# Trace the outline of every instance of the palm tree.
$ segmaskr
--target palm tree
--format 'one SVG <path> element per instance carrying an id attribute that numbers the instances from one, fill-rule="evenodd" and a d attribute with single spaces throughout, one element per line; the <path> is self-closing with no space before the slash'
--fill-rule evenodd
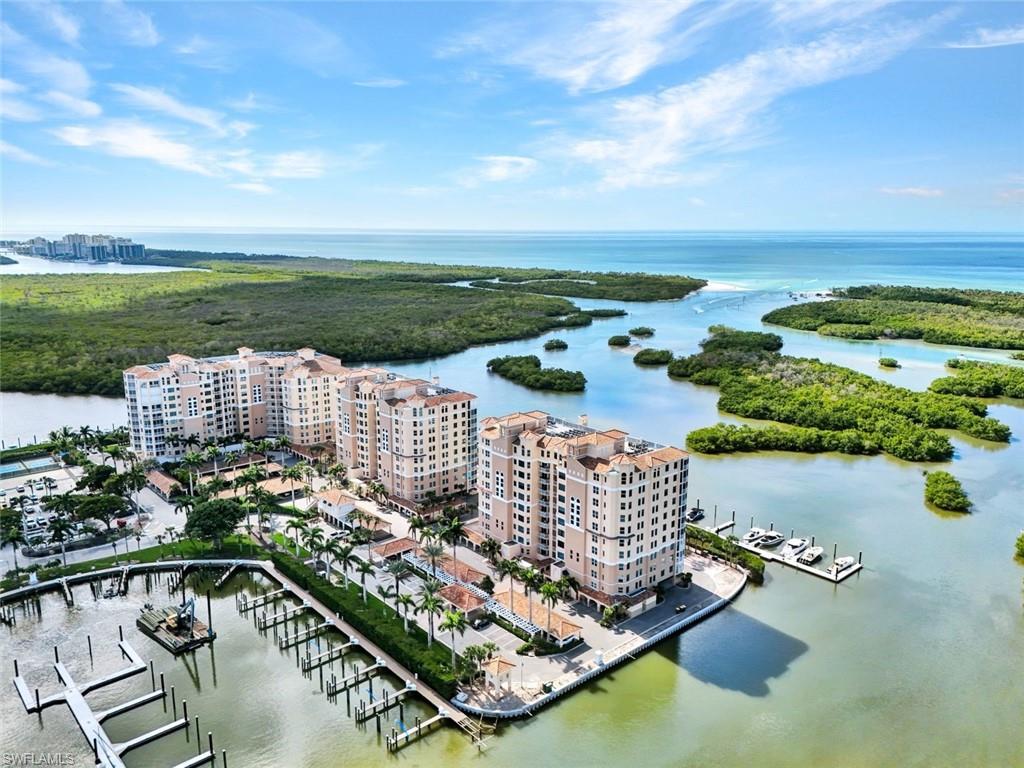
<path id="1" fill-rule="evenodd" d="M 13 552 L 14 562 L 14 571 L 19 570 L 17 555 L 18 549 L 23 545 L 27 543 L 24 533 L 19 527 L 11 526 L 3 529 L 2 534 L 2 545 L 11 547 Z"/>
<path id="2" fill-rule="evenodd" d="M 385 569 L 395 580 L 394 593 L 396 596 L 400 594 L 400 581 L 410 570 L 408 565 L 403 560 L 396 560 L 389 563 Z M 398 609 L 398 605 L 396 601 L 396 612 Z"/>
<path id="3" fill-rule="evenodd" d="M 354 554 L 354 549 L 350 544 L 339 545 L 338 551 L 333 553 L 336 562 L 342 566 L 345 588 L 347 592 L 349 585 L 348 573 L 349 569 L 357 560 Z"/>
<path id="4" fill-rule="evenodd" d="M 551 614 L 552 608 L 556 603 L 560 594 L 560 591 L 556 583 L 551 582 L 546 582 L 540 587 L 540 591 L 543 603 L 547 604 L 547 632 L 550 637 L 551 631 Z"/>
<path id="5" fill-rule="evenodd" d="M 139 507 L 136 497 L 137 492 L 146 486 L 146 479 L 145 474 L 141 467 L 137 466 L 133 466 L 125 472 L 121 474 L 121 480 L 126 495 L 126 499 L 132 507 L 137 516 L 139 512 Z"/>
<path id="6" fill-rule="evenodd" d="M 511 593 L 513 579 L 517 578 L 520 571 L 518 564 L 514 560 L 508 559 L 503 559 L 498 562 L 496 569 L 499 578 L 509 577 L 509 588 Z"/>
<path id="7" fill-rule="evenodd" d="M 270 451 L 273 447 L 273 443 L 269 440 L 264 438 L 258 441 L 256 445 L 258 452 L 263 454 L 264 460 L 264 467 L 265 471 L 269 472 Z"/>
<path id="8" fill-rule="evenodd" d="M 450 631 L 452 640 L 451 646 L 452 658 L 452 670 L 454 671 L 456 667 L 456 632 L 461 636 L 465 634 L 465 631 L 468 625 L 465 614 L 460 610 L 456 609 L 455 611 L 446 611 L 442 622 L 438 628 L 442 631 Z"/>
<path id="9" fill-rule="evenodd" d="M 181 496 L 176 500 L 174 509 L 175 513 L 184 512 L 186 515 L 194 509 L 196 500 L 193 496 Z"/>
<path id="10" fill-rule="evenodd" d="M 279 435 L 273 442 L 275 448 L 281 453 L 291 447 L 292 442 L 287 435 Z M 282 455 L 278 457 L 282 459 L 283 463 Z"/>
<path id="11" fill-rule="evenodd" d="M 307 526 L 302 521 L 295 519 L 293 519 L 288 521 L 285 527 L 286 531 L 291 531 L 294 533 L 295 549 L 296 557 L 299 557 L 299 539 L 300 535 L 304 535 L 308 530 Z"/>
<path id="12" fill-rule="evenodd" d="M 531 567 L 522 572 L 520 577 L 528 600 L 528 619 L 532 624 L 532 593 L 541 588 L 545 582 L 542 574 L 534 568 Z"/>
<path id="13" fill-rule="evenodd" d="M 573 595 L 574 599 L 578 599 L 581 586 L 576 578 L 566 571 L 561 576 L 557 583 L 563 596 L 571 592 Z"/>
<path id="14" fill-rule="evenodd" d="M 495 539 L 488 536 L 484 540 L 479 547 L 481 552 L 493 566 L 497 564 L 501 549 L 501 544 Z"/>
<path id="15" fill-rule="evenodd" d="M 214 477 L 219 473 L 218 464 L 218 459 L 222 454 L 222 450 L 217 444 L 211 444 L 205 448 L 203 455 L 208 460 L 212 460 L 214 467 Z"/>
<path id="16" fill-rule="evenodd" d="M 443 556 L 445 552 L 444 548 L 442 545 L 432 542 L 427 542 L 422 548 L 424 554 L 430 559 L 432 571 L 431 575 L 436 577 L 437 571 L 437 559 Z"/>
<path id="17" fill-rule="evenodd" d="M 95 430 L 86 425 L 79 428 L 78 432 L 79 436 L 80 444 L 85 448 L 89 447 L 95 435 Z"/>
<path id="18" fill-rule="evenodd" d="M 155 538 L 160 548 L 160 557 L 162 558 L 164 555 L 164 549 L 163 545 L 166 537 L 162 534 L 157 534 Z"/>
<path id="19" fill-rule="evenodd" d="M 177 538 L 176 534 L 177 530 L 175 526 L 167 526 L 166 533 L 169 539 L 172 544 L 172 550 L 175 555 L 177 554 Z"/>
<path id="20" fill-rule="evenodd" d="M 47 499 L 52 495 L 52 491 L 58 487 L 58 482 L 51 477 L 46 476 L 43 480 L 46 492 Z"/>
<path id="21" fill-rule="evenodd" d="M 324 535 L 322 530 L 318 528 L 310 528 L 304 534 L 304 542 L 307 548 L 315 558 L 314 550 L 318 550 L 322 547 L 324 540 Z"/>
<path id="22" fill-rule="evenodd" d="M 52 496 L 43 502 L 43 508 L 49 511 L 69 518 L 73 516 L 83 496 L 72 494 L 71 490 L 56 496 Z"/>
<path id="23" fill-rule="evenodd" d="M 442 601 L 435 589 L 429 589 L 425 584 L 419 594 L 419 600 L 417 604 L 417 611 L 426 613 L 428 620 L 429 633 L 428 638 L 428 648 L 434 640 L 434 617 L 438 615 L 442 612 Z"/>
<path id="24" fill-rule="evenodd" d="M 465 533 L 465 525 L 458 517 L 452 516 L 440 531 L 440 538 L 451 545 L 454 565 L 457 573 L 457 550 L 458 544 Z"/>
<path id="25" fill-rule="evenodd" d="M 409 631 L 408 620 L 408 613 L 410 609 L 415 609 L 415 600 L 411 594 L 403 593 L 396 596 L 396 611 L 401 608 L 404 624 L 404 630 L 407 635 Z"/>
<path id="26" fill-rule="evenodd" d="M 374 574 L 374 567 L 368 562 L 360 560 L 356 566 L 356 571 L 360 574 L 360 578 L 362 589 L 362 593 L 364 604 L 367 602 L 366 576 Z"/>
<path id="27" fill-rule="evenodd" d="M 74 529 L 74 525 L 67 517 L 59 516 L 49 524 L 50 538 L 50 542 L 59 543 L 64 566 L 67 567 L 66 552 L 66 542 L 70 535 Z"/>
<path id="28" fill-rule="evenodd" d="M 417 541 L 423 541 L 424 533 L 430 523 L 421 515 L 414 513 L 409 519 L 409 532 L 413 539 Z"/>
<path id="29" fill-rule="evenodd" d="M 327 577 L 328 583 L 330 583 L 332 568 L 332 560 L 337 557 L 344 547 L 340 542 L 335 539 L 327 539 L 323 546 L 323 553 L 326 557 L 327 565 Z"/>
<path id="30" fill-rule="evenodd" d="M 182 460 L 182 462 L 188 470 L 189 484 L 189 496 L 195 495 L 194 484 L 194 470 L 201 466 L 204 460 L 201 454 L 193 451 L 186 453 Z"/>
<path id="31" fill-rule="evenodd" d="M 281 473 L 281 478 L 289 481 L 292 507 L 294 508 L 295 504 L 295 483 L 302 480 L 304 469 L 302 463 L 297 463 L 283 469 Z"/>

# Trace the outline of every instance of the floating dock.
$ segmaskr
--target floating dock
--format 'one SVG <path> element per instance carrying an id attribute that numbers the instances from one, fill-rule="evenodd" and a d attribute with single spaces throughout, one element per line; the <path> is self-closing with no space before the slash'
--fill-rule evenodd
<path id="1" fill-rule="evenodd" d="M 797 557 L 785 558 L 777 553 L 763 549 L 738 541 L 736 545 L 760 557 L 767 562 L 775 562 L 802 572 L 818 577 L 835 584 L 839 583 L 862 570 L 863 566 L 859 560 L 852 565 L 836 573 L 833 566 L 825 570 L 798 562 Z"/>
<path id="2" fill-rule="evenodd" d="M 136 622 L 138 628 L 169 651 L 176 655 L 190 651 L 213 641 L 216 636 L 206 624 L 197 619 L 192 620 L 190 628 L 179 627 L 180 609 L 174 605 L 163 608 L 145 610 Z"/>

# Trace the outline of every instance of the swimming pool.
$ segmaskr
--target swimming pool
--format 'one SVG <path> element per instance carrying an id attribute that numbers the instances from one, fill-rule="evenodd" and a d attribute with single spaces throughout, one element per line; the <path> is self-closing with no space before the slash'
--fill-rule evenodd
<path id="1" fill-rule="evenodd" d="M 16 461 L 0 464 L 0 478 L 11 477 L 35 473 L 44 470 L 58 468 L 59 464 L 50 457 L 41 457 L 37 458 Z"/>

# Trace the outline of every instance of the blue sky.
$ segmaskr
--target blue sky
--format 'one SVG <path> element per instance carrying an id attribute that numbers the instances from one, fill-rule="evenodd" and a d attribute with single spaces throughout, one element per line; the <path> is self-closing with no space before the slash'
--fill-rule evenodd
<path id="1" fill-rule="evenodd" d="M 891 3 L 884 0 L 775 2 L 482 3 L 65 3 L 2 3 L 2 226 L 7 233 L 76 226 L 514 229 L 835 229 L 1022 230 L 1024 222 L 1024 5 L 1017 3 Z"/>

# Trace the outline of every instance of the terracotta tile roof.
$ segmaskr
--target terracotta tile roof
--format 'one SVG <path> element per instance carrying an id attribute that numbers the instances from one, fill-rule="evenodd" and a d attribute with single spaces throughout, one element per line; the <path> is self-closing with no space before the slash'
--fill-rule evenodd
<path id="1" fill-rule="evenodd" d="M 164 472 L 159 470 L 151 470 L 146 473 L 146 478 L 147 482 L 159 490 L 165 496 L 169 496 L 176 488 L 180 489 L 181 487 L 178 481 Z"/>
<path id="2" fill-rule="evenodd" d="M 479 546 L 481 544 L 485 541 L 487 537 L 480 528 L 478 522 L 467 524 L 464 528 L 463 534 L 466 539 Z"/>
<path id="3" fill-rule="evenodd" d="M 608 458 L 585 456 L 578 459 L 587 469 L 597 472 L 606 472 L 614 465 L 618 468 L 630 465 L 643 469 L 649 469 L 655 466 L 671 463 L 686 457 L 688 453 L 678 448 L 668 446 L 644 453 L 635 455 L 621 453 Z"/>
<path id="4" fill-rule="evenodd" d="M 487 601 L 483 598 L 479 597 L 463 586 L 458 584 L 452 584 L 440 589 L 439 594 L 441 597 L 452 605 L 466 613 L 479 609 Z"/>
<path id="5" fill-rule="evenodd" d="M 445 555 L 437 559 L 437 566 L 448 574 L 453 576 L 459 581 L 466 583 L 475 583 L 480 581 L 486 574 L 473 568 L 460 560 L 456 564 L 449 555 Z M 418 550 L 416 554 L 428 563 L 429 559 L 422 550 Z"/>
<path id="6" fill-rule="evenodd" d="M 415 550 L 418 546 L 417 542 L 409 538 L 404 537 L 391 540 L 382 544 L 373 547 L 372 551 L 381 557 L 386 559 L 406 552 Z"/>
<path id="7" fill-rule="evenodd" d="M 337 488 L 329 488 L 316 494 L 317 498 L 327 502 L 333 506 L 349 503 L 353 504 L 358 501 L 358 497 L 343 489 Z"/>
<path id="8" fill-rule="evenodd" d="M 275 496 L 281 496 L 290 493 L 291 487 L 287 481 L 275 477 L 259 482 L 258 486 Z M 248 489 L 242 488 L 228 488 L 218 494 L 217 498 L 231 499 L 246 495 Z"/>
<path id="9" fill-rule="evenodd" d="M 501 657 L 494 657 L 482 663 L 480 668 L 495 677 L 506 674 L 517 668 L 516 664 Z"/>

